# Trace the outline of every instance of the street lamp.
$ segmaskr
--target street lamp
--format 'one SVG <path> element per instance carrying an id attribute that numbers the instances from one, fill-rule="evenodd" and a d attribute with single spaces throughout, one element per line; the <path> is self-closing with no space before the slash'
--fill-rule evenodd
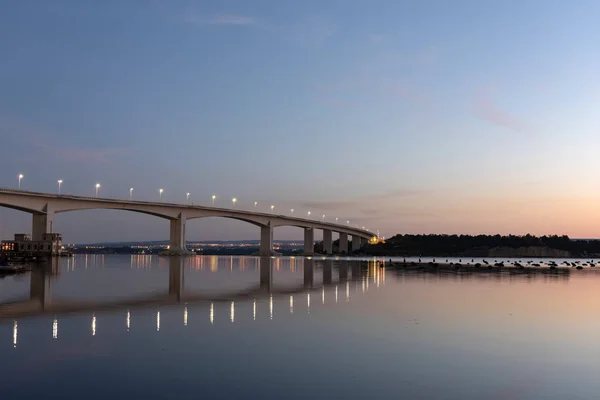
<path id="1" fill-rule="evenodd" d="M 214 206 L 215 203 L 216 195 L 213 194 L 212 197 L 212 205 Z"/>
<path id="2" fill-rule="evenodd" d="M 235 208 L 235 203 L 236 205 L 237 200 L 236 198 L 232 198 L 232 208 Z"/>
<path id="3" fill-rule="evenodd" d="M 348 220 L 347 219 L 346 224 L 349 225 L 350 221 Z"/>
<path id="4" fill-rule="evenodd" d="M 187 194 L 186 192 L 186 199 L 189 203 L 190 194 L 189 191 Z"/>
<path id="5" fill-rule="evenodd" d="M 98 196 L 99 188 L 102 186 L 98 183 L 96 183 L 95 188 L 95 194 L 97 198 Z"/>
<path id="6" fill-rule="evenodd" d="M 294 211 L 294 209 L 292 209 L 290 210 L 292 215 L 293 215 Z"/>
<path id="7" fill-rule="evenodd" d="M 159 190 L 159 198 L 162 199 L 162 195 L 164 191 L 161 187 Z"/>
<path id="8" fill-rule="evenodd" d="M 338 221 L 338 217 L 335 218 L 336 224 Z"/>
<path id="9" fill-rule="evenodd" d="M 310 217 L 311 213 L 311 211 L 308 211 L 308 217 Z"/>
<path id="10" fill-rule="evenodd" d="M 254 204 L 254 208 L 258 207 L 257 206 L 257 201 L 255 201 Z"/>
<path id="11" fill-rule="evenodd" d="M 59 180 L 57 181 L 58 185 L 58 195 L 62 194 L 61 193 L 61 185 L 63 182 L 62 178 L 61 180 Z"/>
<path id="12" fill-rule="evenodd" d="M 273 205 L 271 205 L 271 212 L 273 212 L 275 206 Z"/>
<path id="13" fill-rule="evenodd" d="M 21 181 L 23 178 L 24 177 L 23 174 L 19 174 L 18 177 L 18 190 L 22 189 L 21 188 Z"/>
<path id="14" fill-rule="evenodd" d="M 322 215 L 322 219 L 324 222 L 325 216 L 325 214 Z"/>
<path id="15" fill-rule="evenodd" d="M 130 188 L 129 191 L 129 199 L 131 202 L 132 198 L 132 193 L 134 190 L 134 188 Z"/>

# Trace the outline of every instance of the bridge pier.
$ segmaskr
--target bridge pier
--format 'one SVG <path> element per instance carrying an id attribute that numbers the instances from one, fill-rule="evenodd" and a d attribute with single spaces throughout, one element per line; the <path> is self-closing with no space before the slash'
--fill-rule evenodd
<path id="1" fill-rule="evenodd" d="M 314 253 L 314 230 L 311 228 L 305 228 L 304 231 L 304 255 L 307 256 L 312 256 Z"/>
<path id="2" fill-rule="evenodd" d="M 346 233 L 340 232 L 339 235 L 339 252 L 340 254 L 344 254 L 348 253 L 348 234 Z"/>
<path id="3" fill-rule="evenodd" d="M 304 259 L 303 269 L 304 271 L 304 288 L 312 288 L 314 284 L 314 264 L 313 259 L 307 259 Z"/>
<path id="4" fill-rule="evenodd" d="M 261 226 L 261 239 L 259 253 L 260 256 L 271 256 L 275 254 L 273 250 L 273 228 L 269 226 Z"/>
<path id="5" fill-rule="evenodd" d="M 169 263 L 169 295 L 174 297 L 177 301 L 181 301 L 184 289 L 184 275 L 183 260 L 180 256 L 175 256 L 170 258 Z"/>
<path id="6" fill-rule="evenodd" d="M 272 277 L 272 259 L 269 257 L 262 257 L 259 259 L 260 279 L 260 289 L 268 293 L 272 293 L 272 286 L 273 282 Z"/>
<path id="7" fill-rule="evenodd" d="M 170 242 L 168 254 L 172 255 L 180 255 L 188 252 L 186 246 L 186 216 L 180 213 L 178 217 L 175 219 L 170 220 Z"/>
<path id="8" fill-rule="evenodd" d="M 324 229 L 323 232 L 323 250 L 325 254 L 330 255 L 333 253 L 332 248 L 333 250 L 332 241 L 332 231 L 328 229 Z"/>
<path id="9" fill-rule="evenodd" d="M 32 214 L 32 241 L 43 241 L 43 234 L 53 232 L 54 212 L 48 212 L 45 214 Z"/>
<path id="10" fill-rule="evenodd" d="M 351 244 L 352 252 L 354 252 L 360 249 L 361 245 L 361 238 L 353 234 Z"/>

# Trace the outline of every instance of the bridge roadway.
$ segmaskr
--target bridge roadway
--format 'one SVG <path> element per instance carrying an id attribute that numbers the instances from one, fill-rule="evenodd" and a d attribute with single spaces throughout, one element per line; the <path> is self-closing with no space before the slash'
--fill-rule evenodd
<path id="1" fill-rule="evenodd" d="M 289 216 L 255 212 L 238 209 L 228 209 L 213 207 L 167 203 L 72 196 L 5 189 L 0 189 L 0 206 L 27 212 L 32 214 L 32 240 L 42 240 L 43 233 L 52 233 L 55 215 L 61 213 L 83 210 L 98 209 L 115 209 L 143 213 L 170 220 L 170 254 L 186 254 L 186 221 L 193 219 L 211 217 L 220 217 L 240 220 L 258 226 L 261 230 L 259 255 L 264 256 L 278 255 L 273 250 L 273 231 L 275 227 L 286 226 L 296 226 L 304 229 L 304 255 L 314 255 L 314 229 L 323 229 L 323 245 L 325 254 L 333 254 L 333 232 L 339 234 L 339 254 L 348 253 L 348 235 L 352 236 L 351 251 L 357 250 L 368 240 L 375 236 L 372 232 L 340 224 Z"/>
<path id="2" fill-rule="evenodd" d="M 325 260 L 321 263 L 323 270 L 323 279 L 322 286 L 314 287 L 314 261 L 311 257 L 304 260 L 304 279 L 302 287 L 287 289 L 276 289 L 273 283 L 273 260 L 269 257 L 263 257 L 260 261 L 260 284 L 240 292 L 223 294 L 216 296 L 209 296 L 196 293 L 188 293 L 184 291 L 184 269 L 182 257 L 169 257 L 169 279 L 168 292 L 151 294 L 135 298 L 105 301 L 64 300 L 52 298 L 52 285 L 59 272 L 58 259 L 52 259 L 52 265 L 41 266 L 32 270 L 30 277 L 30 291 L 28 299 L 0 304 L 0 320 L 8 318 L 17 318 L 48 314 L 60 314 L 95 311 L 186 303 L 205 301 L 217 302 L 222 301 L 241 301 L 251 299 L 258 299 L 265 296 L 291 295 L 347 282 L 349 266 L 348 261 L 341 260 L 336 263 L 339 271 L 338 276 L 338 281 L 333 281 L 333 260 Z M 353 281 L 360 280 L 362 275 L 360 262 L 352 262 L 351 277 Z"/>

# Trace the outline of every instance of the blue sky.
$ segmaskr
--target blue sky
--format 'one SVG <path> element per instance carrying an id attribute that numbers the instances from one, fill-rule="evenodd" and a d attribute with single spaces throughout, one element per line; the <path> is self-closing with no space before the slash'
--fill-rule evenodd
<path id="1" fill-rule="evenodd" d="M 165 201 L 183 202 L 187 191 L 197 203 L 209 204 L 213 192 L 224 207 L 236 196 L 241 207 L 276 205 L 281 212 L 291 209 L 350 220 L 388 235 L 399 233 L 563 233 L 578 237 L 596 237 L 600 224 L 599 147 L 600 55 L 597 50 L 599 3 L 594 1 L 320 1 L 23 1 L 6 2 L 0 15 L 0 187 L 16 187 L 18 173 L 24 173 L 24 189 L 56 192 L 56 179 L 64 179 L 63 192 L 90 196 L 99 181 L 103 196 L 126 198 L 132 186 L 138 199 L 158 199 L 158 188 L 165 189 Z M 60 215 L 55 222 L 67 241 L 162 239 L 167 237 L 167 222 L 147 216 L 111 211 L 91 211 Z M 233 239 L 258 238 L 257 228 L 235 221 L 208 219 L 190 223 L 188 239 Z M 0 208 L 0 238 L 31 229 L 28 214 Z M 275 239 L 301 238 L 300 229 L 278 228 Z"/>

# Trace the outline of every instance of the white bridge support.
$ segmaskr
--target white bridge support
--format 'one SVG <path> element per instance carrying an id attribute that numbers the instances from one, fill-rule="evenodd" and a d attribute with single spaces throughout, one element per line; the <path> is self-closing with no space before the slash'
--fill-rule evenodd
<path id="1" fill-rule="evenodd" d="M 304 255 L 306 256 L 310 256 L 314 255 L 314 230 L 311 228 L 305 228 L 304 231 Z"/>
<path id="2" fill-rule="evenodd" d="M 340 231 L 339 236 L 339 253 L 343 254 L 347 254 L 348 252 L 348 234 Z"/>
<path id="3" fill-rule="evenodd" d="M 352 238 L 352 252 L 354 252 L 360 249 L 361 247 L 361 238 L 355 235 L 353 235 Z"/>
<path id="4" fill-rule="evenodd" d="M 332 234 L 332 230 L 328 229 L 324 229 L 323 232 L 323 250 L 325 254 L 330 255 L 333 253 L 333 245 Z"/>
<path id="5" fill-rule="evenodd" d="M 43 208 L 46 213 L 42 214 L 32 214 L 32 241 L 41 241 L 43 238 L 43 234 L 48 233 L 52 233 L 53 231 L 54 213 L 48 209 L 47 205 Z"/>
<path id="6" fill-rule="evenodd" d="M 273 228 L 269 226 L 261 226 L 261 237 L 259 253 L 260 256 L 270 256 L 274 255 L 273 246 Z"/>
<path id="7" fill-rule="evenodd" d="M 186 242 L 186 218 L 184 214 L 180 212 L 178 218 L 170 220 L 170 243 L 169 252 L 173 254 L 182 253 L 187 253 Z"/>

